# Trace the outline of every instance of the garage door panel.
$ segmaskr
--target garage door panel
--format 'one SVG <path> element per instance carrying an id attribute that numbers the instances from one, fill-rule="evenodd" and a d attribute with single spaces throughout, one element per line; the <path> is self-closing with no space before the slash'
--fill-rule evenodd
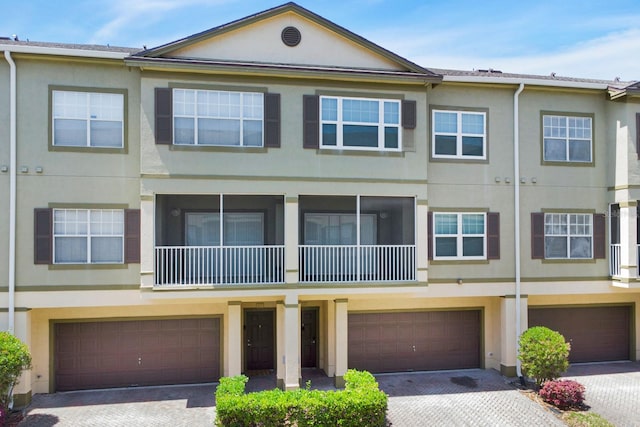
<path id="1" fill-rule="evenodd" d="M 60 323 L 54 325 L 55 347 L 55 376 L 56 390 L 60 391 L 138 385 L 153 385 L 218 381 L 219 376 L 220 356 L 220 321 L 216 318 L 199 319 L 175 319 L 102 322 Z"/>
<path id="2" fill-rule="evenodd" d="M 480 367 L 480 312 L 476 310 L 462 310 L 456 311 L 366 313 L 349 313 L 349 338 L 348 359 L 349 367 L 368 370 L 372 372 L 393 372 L 417 370 L 429 370 Z"/>
<path id="3" fill-rule="evenodd" d="M 631 306 L 602 306 L 600 307 L 557 307 L 537 308 L 533 307 L 529 309 L 529 326 L 545 326 L 553 330 L 560 332 L 571 345 L 569 360 L 574 363 L 581 362 L 588 362 L 628 360 L 630 356 L 630 336 Z"/>

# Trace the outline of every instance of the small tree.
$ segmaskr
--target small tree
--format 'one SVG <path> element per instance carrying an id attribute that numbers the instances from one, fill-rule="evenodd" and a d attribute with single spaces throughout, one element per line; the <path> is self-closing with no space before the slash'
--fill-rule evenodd
<path id="1" fill-rule="evenodd" d="M 17 338 L 8 332 L 0 332 L 0 413 L 7 415 L 11 399 L 13 388 L 17 384 L 22 371 L 31 367 L 31 356 L 28 347 Z"/>
<path id="2" fill-rule="evenodd" d="M 531 378 L 535 378 L 538 389 L 545 381 L 557 379 L 562 373 L 566 371 L 569 365 L 568 360 L 570 349 L 570 344 L 566 342 L 563 336 L 557 332 L 545 327 L 532 327 L 527 330 L 520 336 L 519 345 L 519 358 L 521 365 L 524 374 Z"/>

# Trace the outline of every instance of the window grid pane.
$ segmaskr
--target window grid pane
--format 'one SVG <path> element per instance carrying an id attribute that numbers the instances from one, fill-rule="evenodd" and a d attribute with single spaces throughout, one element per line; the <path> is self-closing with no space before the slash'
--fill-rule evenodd
<path id="1" fill-rule="evenodd" d="M 486 113 L 475 112 L 447 111 L 433 110 L 432 154 L 434 157 L 451 158 L 469 158 L 484 159 L 486 156 Z"/>
<path id="2" fill-rule="evenodd" d="M 592 144 L 592 117 L 586 117 L 562 116 L 552 115 L 543 115 L 543 145 L 544 161 L 551 161 L 574 162 L 592 162 L 591 148 Z"/>
<path id="3" fill-rule="evenodd" d="M 173 89 L 174 130 L 174 143 L 180 145 L 185 144 L 227 146 L 248 146 L 259 147 L 263 145 L 264 94 L 260 93 L 181 89 Z"/>
<path id="4" fill-rule="evenodd" d="M 399 151 L 401 147 L 400 116 L 400 102 L 393 100 L 383 100 L 359 98 L 349 98 L 320 96 L 321 147 L 328 148 L 341 148 L 367 150 L 381 150 Z"/>
<path id="5" fill-rule="evenodd" d="M 485 255 L 486 233 L 485 235 L 486 223 L 486 215 L 482 213 L 434 213 L 434 246 L 436 259 L 484 259 Z"/>
<path id="6" fill-rule="evenodd" d="M 592 214 L 571 214 L 547 213 L 545 216 L 545 258 L 592 258 L 592 243 L 593 239 Z"/>

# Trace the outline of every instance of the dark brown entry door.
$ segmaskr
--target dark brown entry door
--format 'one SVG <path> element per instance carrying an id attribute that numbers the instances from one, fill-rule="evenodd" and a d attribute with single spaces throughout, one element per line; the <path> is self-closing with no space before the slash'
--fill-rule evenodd
<path id="1" fill-rule="evenodd" d="M 350 313 L 348 319 L 348 368 L 364 369 L 374 373 L 431 370 L 478 368 L 481 364 L 480 352 L 481 346 L 481 312 L 477 310 L 449 311 L 399 312 L 375 313 Z"/>
<path id="2" fill-rule="evenodd" d="M 602 306 L 598 307 L 569 307 L 547 308 L 532 308 L 528 309 L 529 327 L 538 326 L 545 326 L 553 330 L 560 332 L 571 345 L 569 360 L 573 363 L 630 360 L 631 306 Z"/>
<path id="3" fill-rule="evenodd" d="M 301 319 L 302 317 L 301 332 L 301 342 L 302 364 L 302 368 L 313 368 L 317 367 L 317 340 L 318 336 L 317 332 L 318 326 L 318 308 L 307 308 L 302 310 Z"/>
<path id="4" fill-rule="evenodd" d="M 62 391 L 116 387 L 210 382 L 218 381 L 220 372 L 220 322 L 218 318 L 194 318 L 190 319 L 171 319 L 93 322 L 59 323 L 54 324 L 55 354 L 55 390 Z"/>
<path id="5" fill-rule="evenodd" d="M 275 316 L 273 310 L 245 310 L 245 342 L 246 370 L 253 370 L 274 369 L 274 330 Z"/>

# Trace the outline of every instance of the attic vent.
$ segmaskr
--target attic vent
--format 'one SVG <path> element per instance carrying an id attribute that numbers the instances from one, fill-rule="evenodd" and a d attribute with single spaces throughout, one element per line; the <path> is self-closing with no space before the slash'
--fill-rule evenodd
<path id="1" fill-rule="evenodd" d="M 296 46 L 300 43 L 301 39 L 301 35 L 300 31 L 296 28 L 292 26 L 288 26 L 282 30 L 281 37 L 284 44 L 290 47 Z"/>

